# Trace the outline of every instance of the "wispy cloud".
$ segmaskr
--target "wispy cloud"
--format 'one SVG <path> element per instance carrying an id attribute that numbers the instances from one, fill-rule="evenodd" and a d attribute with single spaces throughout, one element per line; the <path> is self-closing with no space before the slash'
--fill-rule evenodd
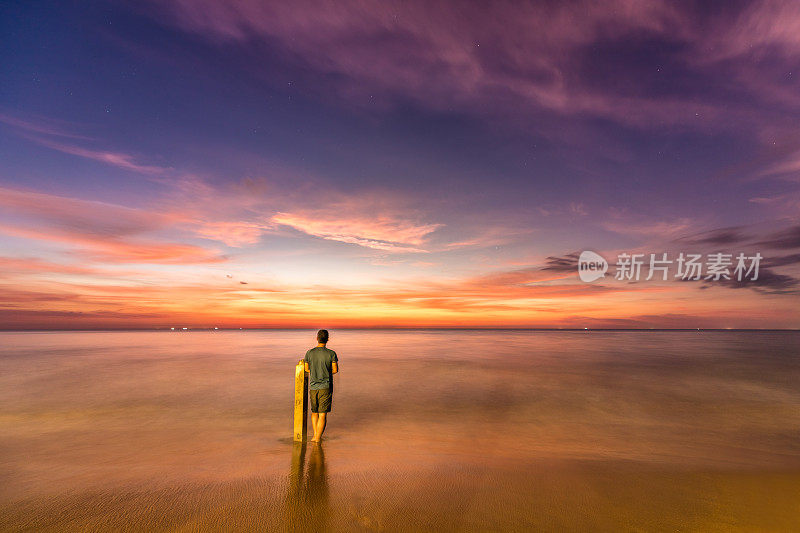
<path id="1" fill-rule="evenodd" d="M 196 224 L 195 231 L 198 236 L 221 242 L 232 247 L 243 247 L 258 244 L 263 234 L 268 231 L 272 231 L 274 227 L 272 224 L 264 224 L 257 222 L 233 221 L 208 221 Z"/>
<path id="2" fill-rule="evenodd" d="M 600 224 L 604 229 L 623 235 L 663 240 L 670 240 L 678 238 L 690 232 L 696 231 L 697 227 L 702 227 L 697 221 L 686 217 L 680 217 L 666 220 L 638 214 L 632 214 L 611 210 L 608 215 Z"/>
<path id="3" fill-rule="evenodd" d="M 778 249 L 791 249 L 800 248 L 800 224 L 774 233 L 768 236 L 757 244 Z"/>
<path id="4" fill-rule="evenodd" d="M 223 242 L 228 246 L 243 247 L 257 244 L 265 233 L 274 234 L 290 228 L 307 236 L 351 244 L 388 253 L 422 253 L 428 251 L 426 246 L 432 233 L 445 225 L 443 223 L 426 221 L 428 217 L 423 210 L 415 206 L 417 200 L 411 195 L 388 189 L 357 190 L 345 193 L 329 184 L 311 179 L 303 183 L 292 182 L 291 186 L 281 185 L 266 178 L 250 178 L 215 185 L 197 176 L 183 175 L 178 177 L 160 180 L 170 191 L 169 195 L 155 202 L 163 211 L 180 215 L 198 236 Z M 319 199 L 310 203 L 309 197 Z"/>
<path id="5" fill-rule="evenodd" d="M 778 95 L 782 105 L 796 105 L 796 91 L 771 74 L 791 65 L 800 48 L 796 37 L 800 14 L 792 2 L 765 1 L 715 14 L 688 6 L 660 0 L 551 3 L 493 3 L 490 10 L 482 4 L 408 2 L 400 4 L 330 4 L 317 2 L 265 3 L 257 1 L 183 0 L 155 7 L 153 15 L 218 44 L 239 44 L 245 49 L 267 42 L 303 64 L 304 69 L 326 75 L 335 93 L 348 101 L 390 106 L 397 101 L 413 100 L 424 107 L 512 117 L 544 111 L 560 115 L 597 117 L 645 129 L 677 126 L 698 129 L 727 127 L 732 120 L 763 123 L 758 105 L 743 102 L 774 103 Z M 606 47 L 625 40 L 664 41 L 670 53 L 654 58 L 649 70 L 624 79 L 624 90 L 609 90 L 608 80 L 597 80 L 591 75 L 594 63 L 613 71 L 613 61 L 598 54 Z M 665 87 L 664 76 L 715 80 L 718 74 L 735 75 L 740 84 L 709 83 L 705 95 L 647 90 L 655 84 Z M 736 98 L 738 106 L 729 106 L 719 95 Z M 748 58 L 732 68 L 731 58 Z"/>
<path id="6" fill-rule="evenodd" d="M 791 181 L 800 182 L 800 150 L 785 155 L 780 161 L 772 164 L 758 174 L 759 177 L 777 177 Z"/>
<path id="7" fill-rule="evenodd" d="M 143 238 L 143 234 L 170 227 L 182 219 L 175 215 L 132 208 L 107 203 L 60 196 L 37 192 L 3 187 L 0 191 L 0 208 L 14 219 L 15 224 L 5 223 L 0 224 L 0 232 L 9 235 L 31 239 L 63 243 L 75 247 L 73 252 L 87 259 L 118 263 L 203 263 L 224 261 L 225 257 L 214 251 L 190 244 L 165 242 Z"/>
<path id="8" fill-rule="evenodd" d="M 752 238 L 744 231 L 744 226 L 735 226 L 733 227 L 719 228 L 690 235 L 681 238 L 680 241 L 690 244 L 731 245 L 746 242 Z"/>
<path id="9" fill-rule="evenodd" d="M 66 252 L 85 260 L 106 263 L 145 263 L 168 264 L 194 264 L 223 262 L 228 259 L 218 251 L 206 249 L 196 245 L 177 243 L 168 243 L 151 240 L 124 238 L 101 235 L 89 235 L 83 232 L 76 232 L 65 229 L 50 228 L 43 230 L 29 229 L 6 225 L 0 225 L 0 233 L 23 238 L 67 244 L 71 248 Z"/>
<path id="10" fill-rule="evenodd" d="M 800 6 L 795 2 L 783 0 L 760 0 L 748 4 L 735 18 L 732 24 L 730 23 L 716 25 L 713 31 L 706 34 L 706 42 L 713 46 L 706 51 L 706 58 L 717 60 L 724 60 L 740 56 L 767 57 L 777 53 L 784 56 L 800 56 Z"/>
<path id="11" fill-rule="evenodd" d="M 33 274 L 40 273 L 103 276 L 119 276 L 121 275 L 136 274 L 136 272 L 127 272 L 96 267 L 97 266 L 82 264 L 72 264 L 60 262 L 49 261 L 34 257 L 4 257 L 0 256 L 0 269 L 6 276 L 10 274 Z"/>
<path id="12" fill-rule="evenodd" d="M 152 175 L 162 175 L 167 173 L 171 170 L 165 167 L 143 164 L 136 161 L 136 158 L 128 154 L 116 152 L 93 150 L 39 138 L 34 138 L 35 141 L 44 146 L 65 153 L 100 162 L 126 170 L 143 174 Z"/>
<path id="13" fill-rule="evenodd" d="M 174 217 L 167 214 L 134 208 L 103 202 L 50 194 L 27 189 L 0 187 L 0 208 L 34 219 L 46 222 L 55 227 L 94 235 L 119 237 L 153 230 L 164 227 L 174 221 Z"/>
<path id="14" fill-rule="evenodd" d="M 666 2 L 653 1 L 633 3 L 620 0 L 607 4 L 494 4 L 489 18 L 481 6 L 410 3 L 399 6 L 380 5 L 270 4 L 244 0 L 233 5 L 224 1 L 178 1 L 165 10 L 178 26 L 217 41 L 247 43 L 268 40 L 278 43 L 318 71 L 337 74 L 339 94 L 356 99 L 371 94 L 411 97 L 436 108 L 467 107 L 478 101 L 486 104 L 493 96 L 506 95 L 495 99 L 495 107 L 500 104 L 532 106 L 568 113 L 583 112 L 630 117 L 633 113 L 619 113 L 620 107 L 631 106 L 622 99 L 610 100 L 577 85 L 562 64 L 572 53 L 602 37 L 607 39 L 637 32 L 675 32 L 682 27 L 683 15 Z M 664 120 L 676 114 L 663 113 Z"/>
<path id="15" fill-rule="evenodd" d="M 386 214 L 374 219 L 349 216 L 345 212 L 341 214 L 333 214 L 329 209 L 299 213 L 278 213 L 271 219 L 274 223 L 291 227 L 306 234 L 329 240 L 352 244 L 392 253 L 422 253 L 427 251 L 418 247 L 425 242 L 425 237 L 442 225 L 438 224 L 419 224 Z"/>
<path id="16" fill-rule="evenodd" d="M 68 131 L 68 126 L 62 121 L 57 121 L 50 118 L 36 117 L 24 119 L 8 114 L 0 113 L 0 122 L 16 129 L 20 131 L 51 136 L 64 137 L 72 139 L 93 140 L 93 138 Z"/>
<path id="17" fill-rule="evenodd" d="M 70 132 L 61 124 L 55 121 L 38 118 L 34 120 L 26 120 L 11 116 L 0 114 L 0 122 L 9 125 L 17 131 L 18 135 L 43 146 L 68 154 L 96 161 L 129 171 L 149 175 L 158 176 L 167 174 L 172 170 L 165 167 L 140 163 L 133 155 L 111 151 L 91 149 L 72 144 L 77 140 L 94 141 L 90 138 Z"/>
<path id="18" fill-rule="evenodd" d="M 767 209 L 770 214 L 774 216 L 781 216 L 787 219 L 796 221 L 800 220 L 800 190 L 788 193 L 766 196 L 759 196 L 748 199 L 751 203 L 763 206 Z"/>

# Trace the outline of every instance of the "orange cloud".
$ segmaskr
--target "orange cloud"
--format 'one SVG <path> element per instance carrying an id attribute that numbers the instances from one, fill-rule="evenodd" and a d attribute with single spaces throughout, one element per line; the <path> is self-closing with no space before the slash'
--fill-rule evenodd
<path id="1" fill-rule="evenodd" d="M 132 275 L 141 274 L 134 271 L 124 272 L 99 268 L 92 266 L 59 263 L 48 261 L 33 257 L 0 257 L 0 271 L 7 275 L 10 273 L 20 274 L 51 273 L 81 275 L 102 275 L 109 276 Z"/>

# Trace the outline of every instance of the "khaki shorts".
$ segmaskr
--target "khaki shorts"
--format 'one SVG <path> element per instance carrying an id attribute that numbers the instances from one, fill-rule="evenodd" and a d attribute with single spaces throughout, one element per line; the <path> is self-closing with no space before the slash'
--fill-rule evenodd
<path id="1" fill-rule="evenodd" d="M 326 413 L 331 411 L 332 401 L 332 393 L 330 388 L 324 389 L 313 389 L 309 391 L 311 403 L 311 413 L 317 413 L 324 412 Z"/>

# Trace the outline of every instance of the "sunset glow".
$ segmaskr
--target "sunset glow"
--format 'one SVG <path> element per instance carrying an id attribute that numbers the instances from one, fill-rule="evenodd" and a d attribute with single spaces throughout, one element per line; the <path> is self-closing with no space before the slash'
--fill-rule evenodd
<path id="1" fill-rule="evenodd" d="M 758 2 L 723 15 L 663 2 L 539 6 L 504 4 L 485 17 L 479 4 L 299 4 L 207 1 L 110 5 L 89 11 L 63 5 L 44 14 L 22 3 L 3 22 L 4 60 L 0 72 L 0 329 L 350 327 L 735 328 L 800 328 L 800 139 L 796 133 L 800 109 L 800 8 L 793 3 Z M 756 281 L 616 280 L 612 274 L 592 284 L 578 279 L 577 258 L 583 249 L 598 252 L 612 264 L 621 253 L 759 253 L 765 258 Z"/>

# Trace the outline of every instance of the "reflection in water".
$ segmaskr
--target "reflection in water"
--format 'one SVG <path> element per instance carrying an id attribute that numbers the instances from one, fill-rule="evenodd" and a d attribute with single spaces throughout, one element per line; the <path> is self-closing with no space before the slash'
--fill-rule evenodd
<path id="1" fill-rule="evenodd" d="M 236 332 L 0 332 L 0 530 L 229 530 L 397 530 L 495 530 L 552 531 L 684 530 L 798 531 L 800 491 L 800 332 L 382 331 L 338 330 L 333 348 L 348 361 L 344 372 L 337 374 L 333 416 L 322 450 L 310 443 L 291 446 L 293 388 L 289 371 L 306 349 L 314 331 L 265 330 Z M 328 469 L 323 457 L 325 451 L 334 464 Z"/>
<path id="2" fill-rule="evenodd" d="M 319 443 L 313 443 L 310 447 L 307 466 L 306 465 L 306 442 L 299 443 L 295 442 L 293 446 L 287 498 L 285 507 L 287 523 L 289 530 L 325 530 L 328 524 L 329 510 L 329 491 L 323 445 Z"/>

